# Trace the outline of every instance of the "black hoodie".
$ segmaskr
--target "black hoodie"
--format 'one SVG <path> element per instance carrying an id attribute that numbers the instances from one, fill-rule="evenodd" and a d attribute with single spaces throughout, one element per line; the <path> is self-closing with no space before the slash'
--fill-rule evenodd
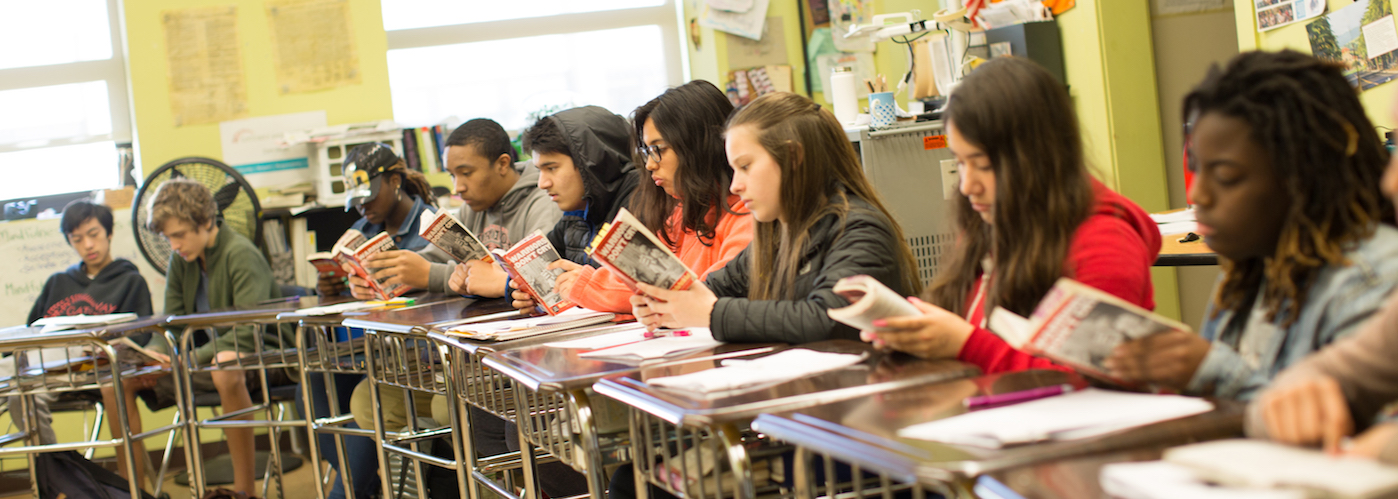
<path id="1" fill-rule="evenodd" d="M 150 293 L 146 282 L 135 264 L 125 259 L 115 259 L 103 268 L 95 278 L 89 279 L 81 262 L 73 265 L 64 271 L 53 274 L 44 285 L 29 314 L 28 322 L 32 323 L 40 318 L 83 314 L 96 315 L 119 313 L 135 313 L 139 316 L 149 316 L 153 314 Z"/>
<path id="2" fill-rule="evenodd" d="M 625 119 L 603 108 L 595 106 L 585 106 L 559 112 L 549 117 L 567 139 L 571 157 L 583 180 L 585 209 L 567 212 L 548 235 L 550 241 L 565 259 L 581 264 L 599 266 L 584 251 L 602 225 L 612 220 L 621 208 L 625 207 L 639 180 L 630 151 L 630 127 Z"/>

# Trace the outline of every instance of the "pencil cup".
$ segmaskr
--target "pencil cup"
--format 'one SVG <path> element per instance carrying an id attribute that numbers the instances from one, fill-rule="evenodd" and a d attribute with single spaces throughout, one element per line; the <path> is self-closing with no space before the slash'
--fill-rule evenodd
<path id="1" fill-rule="evenodd" d="M 869 94 L 869 106 L 871 118 L 871 127 L 883 127 L 890 126 L 896 119 L 896 108 L 894 102 L 894 96 L 893 92 L 881 92 Z"/>

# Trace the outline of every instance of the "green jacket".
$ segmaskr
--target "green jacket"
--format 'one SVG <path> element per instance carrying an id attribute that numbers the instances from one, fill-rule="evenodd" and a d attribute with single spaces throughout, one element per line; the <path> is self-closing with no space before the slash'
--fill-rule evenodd
<path id="1" fill-rule="evenodd" d="M 204 257 L 208 279 L 206 290 L 210 311 L 218 311 L 240 306 L 248 306 L 271 299 L 280 297 L 280 291 L 273 278 L 270 267 L 260 250 L 247 238 L 227 227 L 221 227 L 212 247 L 206 249 Z M 196 299 L 201 273 L 199 261 L 188 262 L 172 251 L 167 276 L 164 313 L 170 315 L 187 315 L 196 313 Z M 255 348 L 254 341 L 255 327 L 237 327 L 231 333 L 221 330 L 217 341 L 207 343 L 195 349 L 196 362 L 207 365 L 219 351 L 252 352 Z M 263 336 L 268 348 L 281 345 L 279 335 L 269 334 Z M 181 332 L 176 332 L 177 339 Z"/>

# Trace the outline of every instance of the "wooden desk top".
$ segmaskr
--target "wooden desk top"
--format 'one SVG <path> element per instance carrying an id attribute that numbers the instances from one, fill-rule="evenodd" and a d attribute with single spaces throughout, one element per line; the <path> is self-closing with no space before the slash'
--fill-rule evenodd
<path id="1" fill-rule="evenodd" d="M 1179 242 L 1189 234 L 1186 233 L 1163 235 L 1161 251 L 1154 266 L 1194 266 L 1217 265 L 1217 256 L 1200 238 L 1187 243 Z M 1151 215 L 1160 215 L 1180 212 L 1184 209 L 1174 209 L 1155 213 Z"/>

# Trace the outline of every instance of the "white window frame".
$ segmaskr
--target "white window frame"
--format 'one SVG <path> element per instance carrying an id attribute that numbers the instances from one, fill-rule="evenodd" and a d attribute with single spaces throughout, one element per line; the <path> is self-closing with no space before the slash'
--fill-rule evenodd
<path id="1" fill-rule="evenodd" d="M 112 54 L 111 59 L 5 69 L 0 70 L 0 91 L 95 81 L 106 81 L 113 131 L 109 136 L 103 135 L 90 137 L 85 140 L 64 145 L 109 141 L 134 144 L 130 94 L 128 90 L 128 77 L 122 6 L 120 0 L 106 0 L 109 20 Z M 34 149 L 0 145 L 0 153 Z M 116 155 L 114 150 L 112 169 L 117 169 Z M 54 147 L 51 143 L 43 147 Z"/>
<path id="2" fill-rule="evenodd" d="M 580 13 L 575 13 L 474 23 L 394 30 L 386 30 L 387 51 L 548 35 L 570 34 L 642 26 L 657 25 L 662 29 L 663 50 L 666 55 L 666 79 L 668 86 L 673 87 L 690 80 L 689 56 L 681 27 L 684 23 L 681 0 L 666 0 L 663 5 Z M 521 61 L 527 56 L 521 53 Z"/>

